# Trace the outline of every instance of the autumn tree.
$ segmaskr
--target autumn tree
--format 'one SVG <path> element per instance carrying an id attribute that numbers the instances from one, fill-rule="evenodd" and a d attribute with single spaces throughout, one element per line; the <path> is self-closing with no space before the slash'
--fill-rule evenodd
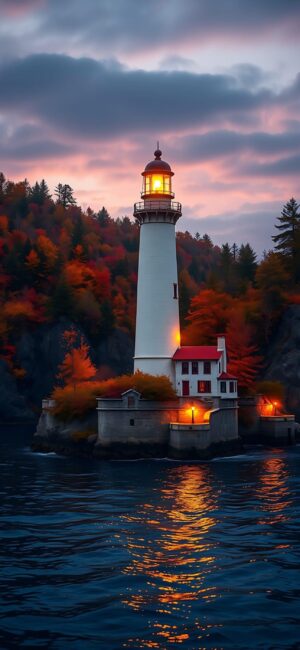
<path id="1" fill-rule="evenodd" d="M 197 295 L 192 298 L 190 311 L 187 318 L 188 325 L 183 334 L 184 345 L 192 345 L 214 343 L 216 339 L 217 334 L 224 331 L 227 325 L 229 317 L 229 311 L 232 307 L 234 303 L 234 299 L 226 293 L 215 291 L 212 289 L 203 289 Z"/>
<path id="2" fill-rule="evenodd" d="M 81 336 L 78 347 L 75 347 L 78 339 L 78 334 L 74 328 L 64 331 L 63 338 L 64 344 L 67 349 L 67 351 L 63 361 L 59 368 L 59 372 L 57 378 L 63 381 L 64 385 L 72 385 L 75 392 L 76 386 L 79 382 L 86 381 L 95 376 L 96 372 L 96 368 L 91 361 L 89 354 L 89 348 Z"/>
<path id="3" fill-rule="evenodd" d="M 228 358 L 228 372 L 238 378 L 238 385 L 242 392 L 247 392 L 252 389 L 254 385 L 254 381 L 261 366 L 262 360 L 258 353 L 258 346 L 255 344 L 252 329 L 246 321 L 244 315 L 241 310 L 237 309 L 231 312 L 229 321 L 226 330 L 226 342 Z"/>

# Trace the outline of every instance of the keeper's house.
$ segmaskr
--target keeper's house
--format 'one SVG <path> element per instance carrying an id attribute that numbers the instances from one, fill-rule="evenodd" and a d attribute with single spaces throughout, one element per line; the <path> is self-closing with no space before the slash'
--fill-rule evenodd
<path id="1" fill-rule="evenodd" d="M 183 397 L 187 397 L 233 399 L 237 399 L 237 378 L 227 373 L 227 363 L 226 344 L 225 337 L 222 335 L 218 337 L 216 346 L 185 346 L 178 348 L 173 356 L 173 361 L 175 365 L 175 385 L 178 396 Z"/>

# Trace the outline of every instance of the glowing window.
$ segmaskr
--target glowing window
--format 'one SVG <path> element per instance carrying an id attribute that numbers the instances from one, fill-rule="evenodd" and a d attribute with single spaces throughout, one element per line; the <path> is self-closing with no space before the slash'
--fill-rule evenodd
<path id="1" fill-rule="evenodd" d="M 201 380 L 199 381 L 198 382 L 198 393 L 211 393 L 211 381 Z"/>

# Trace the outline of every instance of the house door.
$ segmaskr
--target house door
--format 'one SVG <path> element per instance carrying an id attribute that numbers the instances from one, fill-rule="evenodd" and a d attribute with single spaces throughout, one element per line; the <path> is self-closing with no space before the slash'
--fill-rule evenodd
<path id="1" fill-rule="evenodd" d="M 189 381 L 185 380 L 183 381 L 182 382 L 182 396 L 189 396 L 190 392 L 189 387 Z"/>

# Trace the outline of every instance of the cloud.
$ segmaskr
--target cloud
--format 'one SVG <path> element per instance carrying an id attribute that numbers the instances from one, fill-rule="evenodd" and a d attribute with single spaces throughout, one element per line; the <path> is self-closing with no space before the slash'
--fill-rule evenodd
<path id="1" fill-rule="evenodd" d="M 272 177 L 281 176 L 297 176 L 299 179 L 300 171 L 300 152 L 299 155 L 282 158 L 273 162 L 267 163 L 253 163 L 245 165 L 240 169 L 240 172 L 248 176 L 249 175 Z"/>
<path id="2" fill-rule="evenodd" d="M 271 107 L 276 99 L 274 94 L 266 89 L 255 91 L 239 88 L 233 76 L 221 75 L 196 74 L 180 71 L 169 72 L 159 71 L 127 70 L 111 62 L 100 62 L 85 58 L 77 59 L 63 55 L 52 55 L 40 54 L 5 63 L 0 70 L 0 86 L 5 89 L 0 98 L 0 106 L 5 111 L 11 111 L 23 117 L 31 117 L 77 137 L 117 137 L 121 134 L 163 130 L 169 132 L 180 127 L 205 124 L 226 119 L 232 123 L 245 123 L 253 111 L 263 107 Z"/>
<path id="3" fill-rule="evenodd" d="M 201 135 L 195 134 L 179 138 L 175 143 L 175 149 L 174 154 L 181 161 L 185 161 L 197 163 L 207 160 L 211 160 L 248 152 L 255 154 L 266 156 L 272 156 L 296 151 L 300 151 L 300 131 L 287 131 L 280 133 L 257 132 L 243 133 L 237 131 L 225 130 L 211 131 Z"/>
<path id="4" fill-rule="evenodd" d="M 273 247 L 272 236 L 275 232 L 275 228 L 276 218 L 280 215 L 282 208 L 282 204 L 278 201 L 271 201 L 261 205 L 254 205 L 246 209 L 242 207 L 239 211 L 219 213 L 220 214 L 207 215 L 200 218 L 184 217 L 178 222 L 178 230 L 188 230 L 194 234 L 198 231 L 202 235 L 208 232 L 214 243 L 220 245 L 227 241 L 231 244 L 236 243 L 240 245 L 247 242 L 261 255 L 264 250 L 269 250 Z"/>
<path id="5" fill-rule="evenodd" d="M 25 160 L 30 161 L 68 156 L 74 153 L 76 149 L 74 145 L 60 141 L 45 129 L 43 129 L 33 124 L 25 124 L 12 130 L 8 124 L 2 123 L 0 129 L 1 142 L 0 147 L 0 160 L 4 163 L 8 160 Z"/>
<path id="6" fill-rule="evenodd" d="M 184 41 L 195 36 L 205 39 L 218 34 L 256 36 L 278 26 L 281 31 L 288 30 L 296 35 L 299 28 L 300 9 L 297 2 L 284 3 L 280 0 L 243 0 L 242 4 L 239 0 L 186 0 L 183 4 L 182 0 L 152 0 L 151 4 L 134 0 L 100 0 L 63 0 L 48 0 L 46 11 L 41 12 L 42 26 L 46 33 L 68 34 L 80 41 L 90 41 L 126 51 L 136 51 L 148 45 L 152 48 L 159 47 L 169 41 Z"/>

